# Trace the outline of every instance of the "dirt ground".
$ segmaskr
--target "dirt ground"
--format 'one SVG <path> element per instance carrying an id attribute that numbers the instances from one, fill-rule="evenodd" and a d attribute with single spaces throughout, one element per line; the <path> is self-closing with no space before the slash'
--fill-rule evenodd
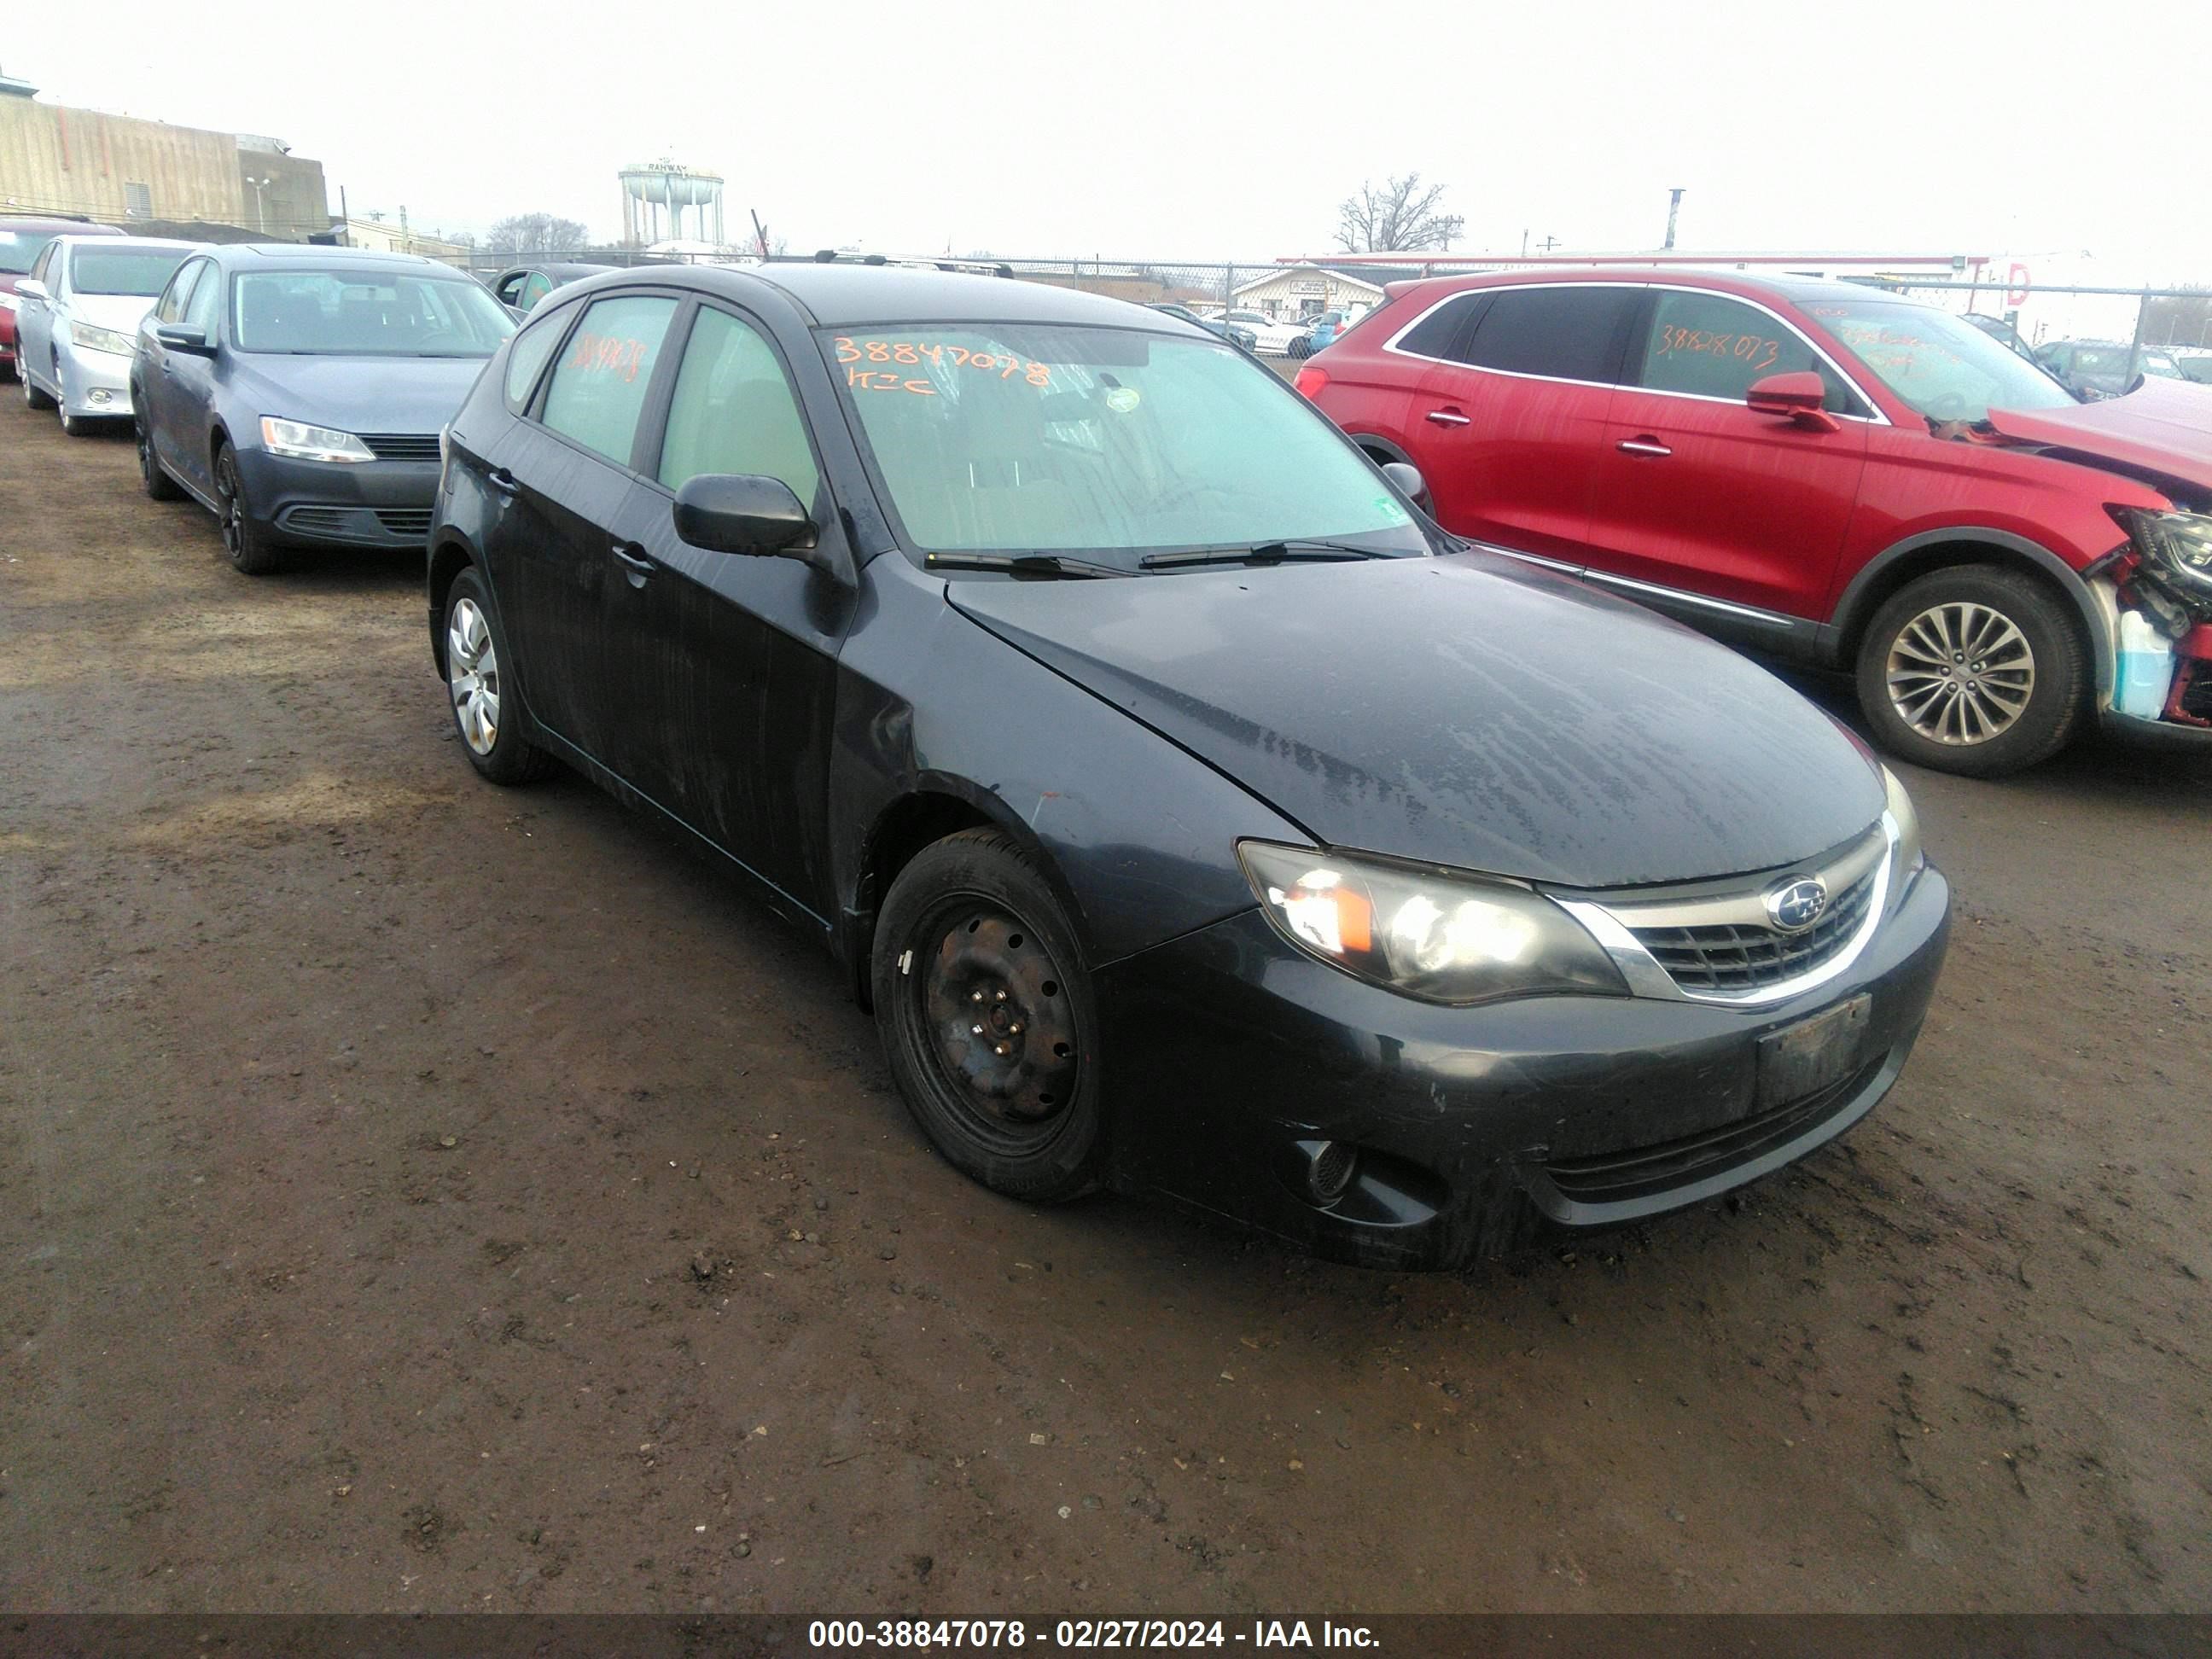
<path id="1" fill-rule="evenodd" d="M 1316 1264 L 1118 1199 L 1036 1212 L 975 1189 L 930 1154 L 889 1089 L 872 1030 L 822 959 L 666 834 L 573 779 L 502 793 L 465 766 L 429 662 L 416 558 L 316 557 L 274 579 L 234 575 L 201 509 L 143 499 L 127 437 L 70 441 L 4 391 L 0 449 L 0 1604 L 15 1610 L 496 1609 L 1251 1613 L 1470 1610 L 2202 1610 L 2212 1606 L 2206 1076 L 2212 767 L 2089 749 L 2002 786 L 1914 776 L 1931 848 L 1960 892 L 1954 949 L 1927 1035 L 1896 1093 L 1854 1136 L 1751 1194 L 1625 1237 L 1457 1277 L 1388 1277 Z"/>

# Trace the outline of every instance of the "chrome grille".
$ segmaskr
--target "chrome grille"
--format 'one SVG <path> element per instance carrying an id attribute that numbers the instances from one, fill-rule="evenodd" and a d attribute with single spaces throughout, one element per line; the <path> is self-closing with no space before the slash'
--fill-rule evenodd
<path id="1" fill-rule="evenodd" d="M 1666 927 L 1629 927 L 1632 934 L 1681 989 L 1692 992 L 1737 992 L 1760 989 L 1788 981 L 1822 966 L 1851 941 L 1863 921 L 1875 881 L 1871 871 L 1832 899 L 1819 921 L 1809 929 L 1793 934 L 1766 927 L 1729 924 Z"/>
<path id="2" fill-rule="evenodd" d="M 379 459 L 417 462 L 439 460 L 438 434 L 362 434 L 362 441 Z"/>
<path id="3" fill-rule="evenodd" d="M 1673 887 L 1553 896 L 1602 945 L 1635 995 L 1750 1006 L 1786 999 L 1845 970 L 1869 938 L 1889 893 L 1897 827 L 1887 812 L 1864 834 L 1799 866 Z M 1796 933 L 1776 926 L 1767 908 L 1768 897 L 1810 879 L 1817 879 L 1828 895 L 1826 907 L 1811 926 Z"/>

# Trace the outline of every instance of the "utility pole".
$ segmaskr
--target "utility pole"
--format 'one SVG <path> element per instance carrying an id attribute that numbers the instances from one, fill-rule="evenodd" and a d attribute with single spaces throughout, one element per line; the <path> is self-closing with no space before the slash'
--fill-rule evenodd
<path id="1" fill-rule="evenodd" d="M 243 178 L 244 183 L 253 189 L 256 196 L 257 211 L 257 228 L 264 236 L 267 233 L 264 191 L 266 186 L 273 181 L 270 179 L 250 177 Z"/>
<path id="2" fill-rule="evenodd" d="M 1528 243 L 1530 232 L 1524 228 L 1521 249 L 1521 257 L 1524 258 L 1528 256 Z"/>
<path id="3" fill-rule="evenodd" d="M 757 210 L 748 209 L 754 228 L 757 252 L 763 263 L 767 260 L 769 252 L 769 238 L 764 227 L 759 219 Z"/>
<path id="4" fill-rule="evenodd" d="M 1677 187 L 1670 190 L 1670 201 L 1663 248 L 1671 251 L 1675 246 L 1677 225 L 1680 206 L 1685 192 L 1685 188 Z"/>

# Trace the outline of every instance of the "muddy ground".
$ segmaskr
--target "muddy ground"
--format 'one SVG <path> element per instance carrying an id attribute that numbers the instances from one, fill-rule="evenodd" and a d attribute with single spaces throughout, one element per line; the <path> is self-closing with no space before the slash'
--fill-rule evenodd
<path id="1" fill-rule="evenodd" d="M 0 438 L 0 1600 L 9 1608 L 938 1611 L 2202 1609 L 2212 1605 L 2207 1207 L 2212 767 L 2088 749 L 2002 786 L 1914 776 L 1931 847 L 1960 891 L 1954 949 L 1919 1054 L 1890 1101 L 1850 1139 L 1751 1194 L 1606 1243 L 1447 1279 L 1322 1267 L 1121 1199 L 1035 1212 L 974 1188 L 929 1153 L 888 1088 L 872 1030 L 823 960 L 667 835 L 574 779 L 502 793 L 465 765 L 428 660 L 416 559 L 320 556 L 264 580 L 231 574 L 204 512 L 142 496 L 126 437 L 70 441 L 6 392 Z"/>

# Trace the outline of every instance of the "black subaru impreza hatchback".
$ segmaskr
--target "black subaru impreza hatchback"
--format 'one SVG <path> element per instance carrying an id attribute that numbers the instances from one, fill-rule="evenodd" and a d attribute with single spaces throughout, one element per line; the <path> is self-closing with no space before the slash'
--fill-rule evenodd
<path id="1" fill-rule="evenodd" d="M 1634 605 L 1453 542 L 1413 507 L 1419 480 L 1378 469 L 1272 373 L 1218 339 L 1158 311 L 1037 284 L 921 270 L 821 263 L 617 271 L 554 293 L 494 359 L 449 431 L 428 569 L 433 644 L 470 761 L 494 782 L 521 783 L 556 758 L 694 833 L 851 969 L 913 1115 L 948 1160 L 1000 1193 L 1053 1201 L 1103 1185 L 1155 1191 L 1365 1264 L 1451 1266 L 1552 1229 L 1610 1226 L 1690 1204 L 1769 1173 L 1848 1129 L 1893 1085 L 1922 1024 L 1944 951 L 1949 898 L 1899 782 L 1833 720 L 1746 660 Z"/>

